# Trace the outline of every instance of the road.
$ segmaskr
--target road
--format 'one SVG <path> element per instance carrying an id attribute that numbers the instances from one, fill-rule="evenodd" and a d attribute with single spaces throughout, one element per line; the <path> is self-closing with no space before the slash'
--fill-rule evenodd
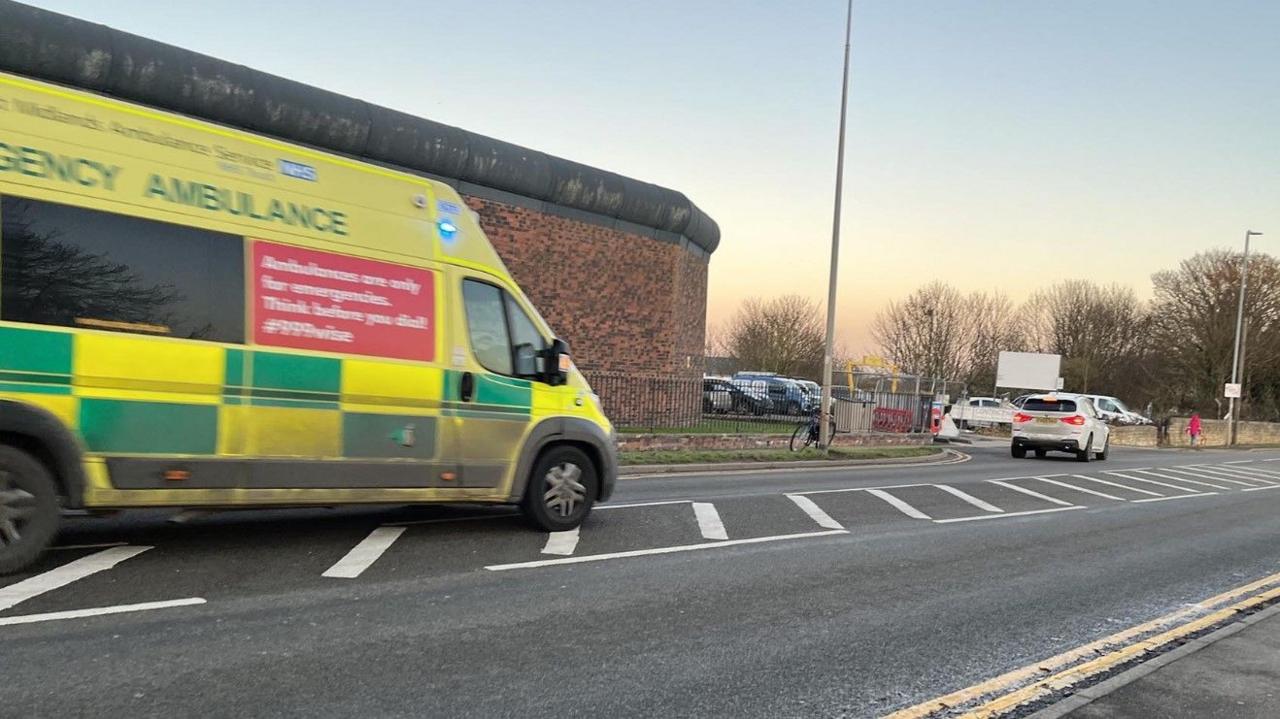
<path id="1" fill-rule="evenodd" d="M 1280 456 L 1280 452 L 1115 450 L 1106 463 L 1010 459 L 1003 444 L 975 447 L 969 462 L 941 466 L 766 472 L 627 480 L 576 536 L 533 533 L 503 509 L 376 508 L 182 514 L 148 512 L 73 521 L 39 567 L 0 582 L 0 714 L 16 716 L 307 716 L 590 717 L 602 716 L 741 717 L 877 716 L 961 688 L 1184 607 L 1210 595 L 1280 571 L 1280 490 Z M 78 617 L 62 613 L 124 606 L 134 611 Z"/>

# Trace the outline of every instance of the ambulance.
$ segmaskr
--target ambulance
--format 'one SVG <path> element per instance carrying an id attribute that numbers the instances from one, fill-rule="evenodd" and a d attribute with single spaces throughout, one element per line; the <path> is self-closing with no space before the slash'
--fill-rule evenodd
<path id="1" fill-rule="evenodd" d="M 384 503 L 479 503 L 516 505 L 542 531 L 570 531 L 613 492 L 617 471 L 613 428 L 567 350 L 517 285 L 458 192 L 442 182 L 102 96 L 0 72 L 0 574 L 22 570 L 50 546 L 67 511 L 95 513 L 135 508 L 231 508 Z"/>

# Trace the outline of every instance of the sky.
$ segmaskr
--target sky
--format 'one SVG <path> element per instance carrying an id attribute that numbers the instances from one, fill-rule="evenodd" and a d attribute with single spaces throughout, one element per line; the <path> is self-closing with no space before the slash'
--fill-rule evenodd
<path id="1" fill-rule="evenodd" d="M 1280 5 L 1275 0 L 855 0 L 837 310 L 837 342 L 851 355 L 875 351 L 868 329 L 877 310 L 930 280 L 942 279 L 962 290 L 1001 290 L 1018 301 L 1042 285 L 1067 277 L 1121 283 L 1149 296 L 1151 274 L 1206 248 L 1240 246 L 1246 228 L 1262 231 L 1261 250 L 1280 240 Z M 152 0 L 34 0 L 38 5 L 682 191 L 720 223 L 723 240 L 710 262 L 708 326 L 724 325 L 744 299 L 797 293 L 825 303 L 831 238 L 844 14 L 842 0 L 739 1 L 723 0 L 486 0 L 446 3 L 427 0 L 221 0 L 162 11 Z"/>

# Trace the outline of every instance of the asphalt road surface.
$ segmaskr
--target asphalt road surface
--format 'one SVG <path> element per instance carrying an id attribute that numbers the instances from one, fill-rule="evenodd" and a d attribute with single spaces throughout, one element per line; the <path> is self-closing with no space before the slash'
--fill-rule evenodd
<path id="1" fill-rule="evenodd" d="M 623 480 L 613 501 L 594 513 L 580 532 L 551 535 L 530 531 L 506 509 L 360 508 L 211 513 L 128 513 L 109 519 L 74 518 L 38 568 L 0 581 L 0 716 L 129 716 L 752 717 L 877 716 L 968 685 L 1161 615 L 1217 592 L 1280 571 L 1280 452 L 1115 450 L 1107 462 L 1011 459 L 1004 445 L 974 447 L 971 461 L 943 466 L 741 473 Z"/>

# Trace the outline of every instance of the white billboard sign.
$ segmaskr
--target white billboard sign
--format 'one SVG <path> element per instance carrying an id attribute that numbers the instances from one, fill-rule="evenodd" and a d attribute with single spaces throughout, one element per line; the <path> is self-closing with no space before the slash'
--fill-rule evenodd
<path id="1" fill-rule="evenodd" d="M 1241 383 L 1226 383 L 1224 389 L 1224 398 L 1239 399 L 1241 396 Z"/>
<path id="2" fill-rule="evenodd" d="M 1061 388 L 1059 383 L 1061 355 L 1051 354 L 1000 351 L 996 382 L 997 387 L 1053 391 Z"/>

